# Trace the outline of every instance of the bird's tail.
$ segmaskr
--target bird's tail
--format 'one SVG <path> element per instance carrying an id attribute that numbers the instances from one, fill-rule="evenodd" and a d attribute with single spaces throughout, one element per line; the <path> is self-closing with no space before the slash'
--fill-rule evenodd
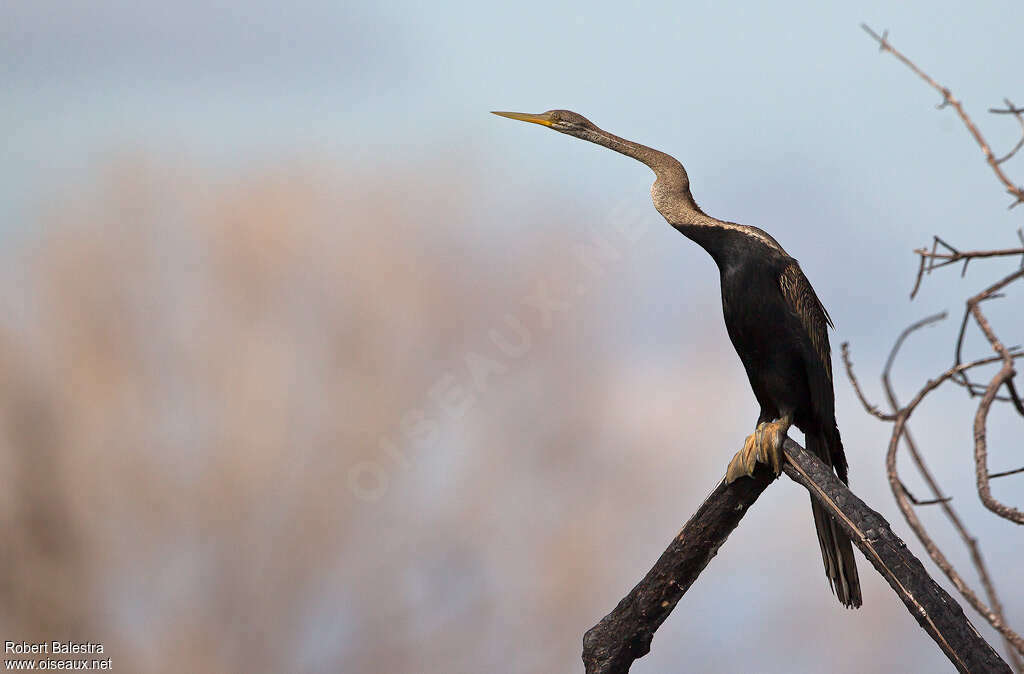
<path id="1" fill-rule="evenodd" d="M 812 498 L 812 510 L 826 573 L 830 584 L 841 603 L 848 608 L 856 608 L 862 606 L 862 594 L 851 541 L 826 510 Z M 833 441 L 829 444 L 824 435 L 806 434 L 807 449 L 831 466 L 833 452 L 843 456 L 841 442 L 837 431 Z"/>

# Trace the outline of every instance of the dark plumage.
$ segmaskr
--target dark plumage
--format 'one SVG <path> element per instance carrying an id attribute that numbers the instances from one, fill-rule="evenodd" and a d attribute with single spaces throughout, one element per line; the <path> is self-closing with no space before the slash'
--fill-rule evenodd
<path id="1" fill-rule="evenodd" d="M 718 220 L 705 214 L 693 200 L 686 171 L 678 161 L 668 155 L 601 130 L 579 114 L 561 109 L 540 114 L 496 113 L 511 118 L 539 124 L 609 148 L 647 164 L 657 176 L 650 193 L 657 209 L 672 226 L 704 248 L 719 267 L 725 324 L 731 340 L 743 364 L 761 410 L 756 429 L 730 464 L 726 477 L 729 482 L 753 471 L 756 462 L 769 463 L 778 473 L 782 461 L 781 446 L 791 423 L 805 433 L 807 449 L 832 466 L 843 483 L 848 482 L 848 467 L 835 417 L 830 348 L 827 331 L 832 321 L 798 265 L 771 236 L 759 228 Z M 840 601 L 847 607 L 861 606 L 862 598 L 851 542 L 826 512 L 812 500 L 812 508 L 826 574 Z"/>
<path id="2" fill-rule="evenodd" d="M 832 466 L 843 483 L 848 483 L 848 466 L 835 417 L 830 348 L 827 331 L 832 325 L 830 318 L 795 259 L 789 257 L 781 247 L 774 249 L 744 233 L 707 227 L 694 227 L 683 224 L 676 227 L 708 251 L 719 265 L 724 318 L 729 336 L 743 364 L 755 396 L 761 408 L 758 425 L 792 414 L 793 423 L 805 434 L 807 449 Z M 839 599 L 845 606 L 858 607 L 863 602 L 851 542 L 822 508 L 812 498 L 812 509 L 826 573 Z"/>

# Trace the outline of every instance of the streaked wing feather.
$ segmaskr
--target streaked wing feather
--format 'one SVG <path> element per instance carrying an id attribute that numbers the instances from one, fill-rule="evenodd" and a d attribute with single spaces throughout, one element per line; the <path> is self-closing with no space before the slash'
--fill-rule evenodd
<path id="1" fill-rule="evenodd" d="M 779 278 L 779 285 L 785 299 L 800 320 L 813 347 L 825 368 L 829 382 L 832 382 L 832 373 L 829 341 L 827 331 L 833 325 L 830 317 L 796 262 L 792 261 L 783 270 Z"/>

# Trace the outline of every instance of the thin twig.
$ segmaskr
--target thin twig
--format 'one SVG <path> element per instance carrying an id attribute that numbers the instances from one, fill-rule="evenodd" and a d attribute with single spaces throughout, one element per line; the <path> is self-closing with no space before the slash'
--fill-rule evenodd
<path id="1" fill-rule="evenodd" d="M 853 366 L 850 358 L 848 342 L 843 342 L 841 346 L 842 358 L 849 378 L 857 395 L 865 410 L 882 421 L 895 421 L 897 415 L 892 415 L 883 413 L 874 405 L 869 402 L 866 398 L 853 371 Z"/>
<path id="2" fill-rule="evenodd" d="M 962 354 L 966 331 L 969 320 L 972 315 L 972 305 L 970 299 L 966 304 L 957 339 L 954 356 L 954 364 L 962 363 Z M 978 395 L 984 395 L 989 386 L 975 383 L 971 381 L 967 373 L 963 371 L 953 378 L 954 383 L 965 387 L 971 397 Z M 993 400 L 1013 402 L 1019 413 L 1024 416 L 1024 406 L 1019 405 L 1020 401 L 1013 386 L 1012 378 L 1005 381 L 1010 395 L 1004 397 L 996 395 Z M 1003 297 L 999 293 L 984 291 L 974 298 L 975 304 Z M 1014 346 L 1006 350 L 1014 357 L 1019 353 L 1020 347 Z M 1019 278 L 1024 268 L 1012 277 Z"/>
<path id="3" fill-rule="evenodd" d="M 903 492 L 913 505 L 918 506 L 925 506 L 952 502 L 952 497 L 950 496 L 933 498 L 925 500 L 919 499 L 912 493 L 902 480 L 899 481 Z M 906 440 L 907 434 L 905 431 L 904 437 Z"/>
<path id="4" fill-rule="evenodd" d="M 910 294 L 911 299 L 915 298 L 920 286 L 925 271 L 926 263 L 925 257 L 921 256 L 919 267 L 914 286 Z"/>
<path id="5" fill-rule="evenodd" d="M 882 381 L 885 385 L 887 389 L 891 390 L 889 375 L 891 371 L 895 358 L 903 343 L 910 334 L 922 328 L 937 322 L 943 320 L 947 317 L 947 312 L 944 311 L 937 314 L 928 316 L 912 324 L 903 330 L 897 338 L 887 358 L 882 374 Z M 898 407 L 895 405 L 894 401 L 890 399 L 890 403 L 893 407 L 894 413 L 898 411 Z"/>
<path id="6" fill-rule="evenodd" d="M 962 106 L 949 89 L 941 85 L 900 52 L 894 48 L 888 40 L 887 34 L 880 36 L 865 24 L 861 24 L 862 28 L 879 43 L 881 51 L 890 53 L 904 64 L 943 96 L 943 101 L 939 107 L 949 106 L 953 107 L 981 149 L 988 163 L 1001 183 L 1006 187 L 1007 192 L 1014 196 L 1014 201 L 1009 205 L 1010 209 L 1024 202 L 1024 187 L 1014 185 L 1005 174 L 992 152 L 988 144 Z"/>
<path id="7" fill-rule="evenodd" d="M 997 159 L 997 163 L 1001 164 L 1014 156 L 1024 145 L 1024 109 L 1018 108 L 1008 99 L 1003 99 L 1007 106 L 1006 110 L 996 109 L 989 109 L 989 113 L 1000 114 L 1013 114 L 1022 127 L 1022 137 L 1010 152 L 1002 158 Z"/>
<path id="8" fill-rule="evenodd" d="M 974 251 L 957 251 L 950 253 L 941 253 L 930 251 L 923 249 L 914 249 L 915 253 L 923 257 L 941 261 L 932 265 L 928 270 L 937 269 L 956 262 L 967 259 L 995 257 L 1018 255 L 1024 255 L 1024 248 L 1015 248 L 994 250 Z"/>
<path id="9" fill-rule="evenodd" d="M 914 249 L 914 253 L 918 255 L 920 260 L 914 286 L 911 292 L 911 299 L 915 298 L 925 274 L 929 274 L 933 271 L 958 262 L 963 262 L 961 277 L 965 276 L 969 262 L 975 259 L 1021 255 L 1021 266 L 1024 267 L 1024 247 L 974 251 L 960 251 L 949 244 L 936 235 L 933 239 L 932 249 L 922 248 Z M 938 246 L 942 245 L 948 252 L 938 252 Z M 1024 240 L 1024 236 L 1018 229 L 1018 236 Z"/>
<path id="10" fill-rule="evenodd" d="M 1021 416 L 1024 416 L 1024 404 L 1018 394 L 1012 377 L 1006 380 L 1006 384 L 1009 394 L 1009 401 L 1013 403 L 1016 410 Z M 1008 350 L 1013 354 L 1016 350 L 1014 347 Z M 996 399 L 1002 399 L 998 395 Z"/>
<path id="11" fill-rule="evenodd" d="M 989 474 L 989 479 L 994 479 L 998 478 L 1012 475 L 1020 473 L 1024 473 L 1024 467 L 1021 468 Z"/>

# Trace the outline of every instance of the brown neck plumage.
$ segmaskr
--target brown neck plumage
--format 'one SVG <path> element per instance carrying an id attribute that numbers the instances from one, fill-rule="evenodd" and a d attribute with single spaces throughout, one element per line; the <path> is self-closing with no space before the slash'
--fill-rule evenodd
<path id="1" fill-rule="evenodd" d="M 740 233 L 753 238 L 768 247 L 784 253 L 778 243 L 768 234 L 758 228 L 719 220 L 704 213 L 693 199 L 686 170 L 678 160 L 668 154 L 593 127 L 567 133 L 603 146 L 644 163 L 655 173 L 656 179 L 651 188 L 651 194 L 655 207 L 669 223 L 684 232 L 691 227 L 709 228 Z"/>

